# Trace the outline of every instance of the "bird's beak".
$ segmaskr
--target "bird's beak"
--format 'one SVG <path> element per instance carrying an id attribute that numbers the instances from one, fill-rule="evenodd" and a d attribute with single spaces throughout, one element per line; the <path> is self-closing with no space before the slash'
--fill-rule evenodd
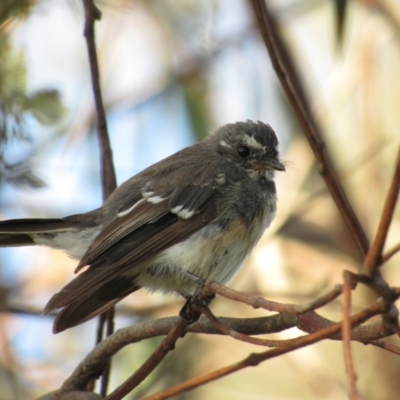
<path id="1" fill-rule="evenodd" d="M 279 160 L 275 159 L 272 159 L 268 160 L 268 166 L 272 169 L 279 171 L 286 171 L 286 169 L 285 167 Z"/>

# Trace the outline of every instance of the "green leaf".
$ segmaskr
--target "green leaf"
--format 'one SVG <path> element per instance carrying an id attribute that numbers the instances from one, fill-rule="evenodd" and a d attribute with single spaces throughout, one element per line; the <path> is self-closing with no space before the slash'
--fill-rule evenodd
<path id="1" fill-rule="evenodd" d="M 59 122 L 65 113 L 65 109 L 61 102 L 60 93 L 56 90 L 43 90 L 35 93 L 29 97 L 25 99 L 24 109 L 29 112 L 43 125 L 51 125 Z"/>
<path id="2" fill-rule="evenodd" d="M 18 18 L 27 16 L 32 6 L 36 4 L 36 1 L 30 0 L 0 0 L 0 28 L 8 20 L 14 18 Z"/>

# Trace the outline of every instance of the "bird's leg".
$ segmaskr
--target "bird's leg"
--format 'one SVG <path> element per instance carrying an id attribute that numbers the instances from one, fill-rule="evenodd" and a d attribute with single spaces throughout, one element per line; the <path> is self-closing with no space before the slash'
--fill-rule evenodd
<path id="1" fill-rule="evenodd" d="M 197 288 L 193 295 L 184 295 L 186 302 L 180 311 L 179 315 L 184 319 L 186 323 L 191 324 L 195 322 L 200 318 L 201 312 L 194 308 L 208 306 L 213 299 L 215 298 L 215 294 L 205 295 L 202 293 L 205 286 L 206 282 L 205 280 L 187 271 L 183 272 L 191 279 L 196 282 Z"/>

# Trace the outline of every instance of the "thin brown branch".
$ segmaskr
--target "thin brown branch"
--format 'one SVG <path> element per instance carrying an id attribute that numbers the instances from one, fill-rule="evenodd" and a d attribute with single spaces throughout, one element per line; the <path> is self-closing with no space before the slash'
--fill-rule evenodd
<path id="1" fill-rule="evenodd" d="M 386 263 L 387 261 L 397 253 L 400 251 L 400 243 L 398 243 L 398 244 L 388 251 L 382 257 L 382 264 Z"/>
<path id="2" fill-rule="evenodd" d="M 97 116 L 97 134 L 99 142 L 100 153 L 101 178 L 103 194 L 103 200 L 107 199 L 116 187 L 116 179 L 114 167 L 112 159 L 112 152 L 109 137 L 106 117 L 101 90 L 100 81 L 100 76 L 95 39 L 95 21 L 101 19 L 101 13 L 92 0 L 83 0 L 85 19 L 84 34 L 87 46 L 94 99 Z M 110 335 L 113 331 L 113 310 L 106 313 L 104 318 L 100 316 L 96 343 L 99 343 L 103 337 L 104 324 L 107 323 L 107 330 Z M 106 393 L 108 384 L 110 368 L 110 364 L 107 364 L 103 373 L 101 385 L 101 392 L 103 396 Z M 91 386 L 95 385 L 92 382 Z"/>
<path id="3" fill-rule="evenodd" d="M 101 19 L 101 13 L 92 0 L 83 0 L 85 19 L 84 35 L 86 39 L 88 52 L 93 92 L 94 96 L 95 106 L 97 114 L 98 136 L 100 148 L 101 168 L 101 179 L 103 191 L 103 198 L 104 200 L 116 189 L 116 181 L 114 168 L 112 160 L 112 152 L 110 144 L 106 117 L 103 102 L 100 84 L 100 75 L 96 48 L 95 39 L 95 21 Z"/>
<path id="4" fill-rule="evenodd" d="M 130 327 L 120 329 L 112 335 L 106 338 L 90 351 L 76 368 L 68 379 L 64 383 L 60 389 L 67 391 L 78 390 L 84 390 L 88 381 L 97 376 L 104 368 L 108 360 L 121 349 L 128 344 L 135 343 L 143 340 L 161 335 L 166 335 L 171 329 L 173 325 L 177 323 L 179 317 L 172 317 L 156 320 L 158 321 L 148 321 L 140 322 Z"/>
<path id="5" fill-rule="evenodd" d="M 206 283 L 206 290 L 212 293 L 218 294 L 226 298 L 244 303 L 256 308 L 262 308 L 271 311 L 285 313 L 302 314 L 319 308 L 330 302 L 342 294 L 342 285 L 337 285 L 329 292 L 313 301 L 303 305 L 285 304 L 267 300 L 261 297 L 257 297 L 241 292 L 235 290 L 219 284 L 214 281 Z"/>
<path id="6" fill-rule="evenodd" d="M 382 254 L 388 232 L 393 216 L 399 194 L 400 186 L 400 151 L 399 149 L 394 174 L 386 200 L 377 231 L 377 232 L 370 248 L 366 256 L 361 271 L 366 275 L 371 276 L 376 268 L 378 268 L 382 263 Z"/>
<path id="7" fill-rule="evenodd" d="M 106 325 L 106 337 L 107 337 L 113 334 L 114 330 L 114 307 L 111 308 L 104 313 L 105 318 L 104 319 L 100 318 L 102 322 L 103 326 Z M 105 397 L 107 393 L 108 384 L 111 370 L 111 362 L 108 362 L 103 371 L 101 383 L 100 388 L 100 394 Z M 100 341 L 102 340 L 101 338 Z"/>
<path id="8" fill-rule="evenodd" d="M 126 345 L 138 342 L 147 339 L 165 335 L 177 324 L 179 317 L 170 317 L 156 320 L 143 321 L 129 327 L 120 329 L 97 345 L 81 362 L 62 386 L 61 390 L 66 391 L 79 390 L 85 390 L 88 382 L 97 376 L 104 368 L 108 360 Z M 287 314 L 279 314 L 267 317 L 253 318 L 233 318 L 219 317 L 218 320 L 227 328 L 246 335 L 256 335 L 280 332 L 296 326 L 307 333 L 314 333 L 333 326 L 335 322 L 327 319 L 312 311 L 301 315 Z M 390 334 L 380 322 L 363 326 L 355 327 L 352 331 L 352 340 L 367 343 L 378 340 Z M 209 334 L 222 334 L 221 330 L 202 316 L 198 322 L 188 327 L 187 332 Z M 330 337 L 334 340 L 341 340 L 341 333 Z"/>
<path id="9" fill-rule="evenodd" d="M 353 284 L 352 275 L 349 271 L 344 271 L 343 276 L 344 280 L 343 291 L 343 315 L 342 334 L 344 351 L 344 355 L 346 370 L 349 382 L 349 390 L 350 388 L 349 398 L 352 400 L 358 400 L 358 395 L 356 383 L 357 378 L 356 376 L 351 348 L 351 325 L 350 321 L 351 305 L 351 292 L 353 288 Z"/>
<path id="10" fill-rule="evenodd" d="M 384 279 L 379 268 L 382 263 L 382 255 L 383 249 L 396 205 L 400 187 L 400 151 L 399 151 L 396 163 L 394 175 L 391 183 L 375 238 L 366 256 L 363 264 L 361 268 L 361 273 L 357 279 L 372 288 L 375 292 L 377 296 L 383 299 L 387 311 L 382 316 L 384 325 L 388 331 L 396 332 L 400 336 L 400 329 L 398 320 L 399 312 L 394 302 L 397 298 L 397 294 Z"/>
<path id="11" fill-rule="evenodd" d="M 280 340 L 263 339 L 257 338 L 238 332 L 228 325 L 223 323 L 221 319 L 214 316 L 208 308 L 204 307 L 202 311 L 206 318 L 220 331 L 224 334 L 232 337 L 237 340 L 252 344 L 269 347 L 278 347 L 295 341 L 299 338 Z M 381 324 L 364 326 L 360 327 L 362 331 L 352 331 L 350 323 L 349 324 L 349 340 L 354 340 L 364 342 L 368 341 L 366 334 L 368 328 L 368 334 L 375 338 L 381 334 Z M 333 325 L 335 322 L 327 320 L 328 324 L 320 325 L 325 322 L 319 314 L 314 314 L 320 326 L 320 329 L 312 329 L 312 334 Z M 342 340 L 343 334 L 330 338 L 337 340 Z"/>
<path id="12" fill-rule="evenodd" d="M 96 333 L 95 344 L 98 345 L 102 341 L 104 337 L 110 336 L 114 332 L 104 334 L 105 329 L 109 322 L 110 316 L 109 314 L 110 310 L 107 311 L 99 315 L 97 321 L 98 321 Z M 108 383 L 110 371 L 111 363 L 111 358 L 108 363 L 106 363 L 103 370 L 101 374 L 100 388 L 100 392 L 103 396 L 106 394 Z M 93 391 L 95 384 L 95 376 L 92 381 L 89 382 L 88 391 Z M 115 308 L 111 308 L 112 314 Z M 111 317 L 113 320 L 113 313 Z"/>
<path id="13" fill-rule="evenodd" d="M 177 324 L 179 317 L 169 317 L 156 320 L 143 321 L 129 327 L 120 329 L 112 335 L 106 338 L 100 343 L 84 358 L 71 375 L 64 383 L 62 387 L 63 390 L 84 390 L 89 380 L 95 378 L 101 371 L 104 367 L 108 359 L 110 358 L 126 345 L 138 342 L 147 339 L 165 335 Z M 247 319 L 243 319 L 220 317 L 221 322 L 235 330 L 244 334 L 253 335 L 279 332 L 296 326 L 298 319 L 295 315 L 287 314 L 279 314 L 266 317 Z M 188 328 L 188 332 L 214 334 L 221 334 L 221 331 L 203 317 L 201 317 L 199 321 Z M 373 337 L 375 339 L 380 338 L 381 335 Z"/>
<path id="14" fill-rule="evenodd" d="M 124 398 L 129 393 L 147 377 L 159 364 L 166 356 L 169 352 L 173 350 L 178 339 L 184 335 L 188 326 L 186 322 L 180 317 L 174 328 L 170 330 L 168 334 L 157 348 L 141 367 L 134 372 L 132 376 L 105 398 L 108 400 L 119 400 Z"/>
<path id="15" fill-rule="evenodd" d="M 313 152 L 319 164 L 319 171 L 325 182 L 330 192 L 332 197 L 357 243 L 362 255 L 365 255 L 369 247 L 369 242 L 359 220 L 356 215 L 340 182 L 335 168 L 327 151 L 325 144 L 322 139 L 322 135 L 309 109 L 304 89 L 296 69 L 292 62 L 285 44 L 279 34 L 279 30 L 274 17 L 269 11 L 264 0 L 250 0 L 252 6 L 260 28 L 261 33 L 269 53 L 274 68 L 289 101 L 296 115 Z"/>
<path id="16" fill-rule="evenodd" d="M 317 313 L 313 311 L 305 314 L 300 315 L 298 318 L 297 328 L 307 333 L 311 334 L 322 330 L 332 326 L 335 322 L 328 319 L 317 314 Z M 352 340 L 360 341 L 365 342 L 377 339 L 385 336 L 381 329 L 381 324 L 372 324 L 370 325 L 364 326 L 356 328 L 352 331 Z M 342 336 L 341 333 L 331 337 L 332 340 L 342 340 Z"/>
<path id="17" fill-rule="evenodd" d="M 189 390 L 191 390 L 210 382 L 228 375 L 235 372 L 249 367 L 253 367 L 267 360 L 275 357 L 312 344 L 331 337 L 339 333 L 342 328 L 342 323 L 338 322 L 327 328 L 315 333 L 301 337 L 291 341 L 288 345 L 284 345 L 261 353 L 255 353 L 251 354 L 245 359 L 236 363 L 212 372 L 186 381 L 182 383 L 145 398 L 145 400 L 161 400 L 166 399 Z M 373 316 L 382 312 L 382 303 L 376 303 L 370 307 L 354 315 L 350 319 L 351 325 L 360 324 L 364 322 Z"/>
<path id="18" fill-rule="evenodd" d="M 319 164 L 320 173 L 326 184 L 345 221 L 353 235 L 364 257 L 370 250 L 368 241 L 364 231 L 341 185 L 337 174 L 328 154 L 319 129 L 311 113 L 305 100 L 306 96 L 297 72 L 292 62 L 285 44 L 279 34 L 279 30 L 274 16 L 269 11 L 264 0 L 250 0 L 259 24 L 261 33 L 269 53 L 273 66 L 303 130 Z M 378 296 L 384 299 L 386 311 L 382 316 L 384 324 L 388 332 L 400 332 L 398 324 L 398 311 L 393 302 L 395 294 L 377 269 L 381 254 L 381 245 L 385 240 L 387 232 L 383 226 L 378 231 L 374 252 L 367 264 L 375 266 L 362 268 L 368 272 L 365 277 L 358 277 L 360 281 L 372 288 Z M 391 217 L 391 205 L 385 208 L 382 224 L 389 224 Z M 393 202 L 394 197 L 388 197 Z M 375 259 L 375 254 L 378 254 L 378 259 Z M 394 190 L 397 185 L 393 183 Z"/>
<path id="19" fill-rule="evenodd" d="M 382 340 L 377 340 L 370 343 L 372 345 L 383 349 L 393 353 L 400 356 L 400 347 L 386 341 Z"/>
<path id="20" fill-rule="evenodd" d="M 241 341 L 251 344 L 270 347 L 277 347 L 286 343 L 284 340 L 276 340 L 262 339 L 249 336 L 239 332 L 224 324 L 217 318 L 214 315 L 208 307 L 202 307 L 201 311 L 210 322 L 223 333 L 228 336 L 230 336 L 235 339 Z"/>

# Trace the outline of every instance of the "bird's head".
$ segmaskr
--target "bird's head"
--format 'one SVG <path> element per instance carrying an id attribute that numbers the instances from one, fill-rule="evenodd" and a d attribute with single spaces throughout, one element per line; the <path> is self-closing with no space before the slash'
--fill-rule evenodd
<path id="1" fill-rule="evenodd" d="M 220 128 L 215 134 L 213 139 L 216 143 L 218 153 L 237 164 L 247 172 L 252 179 L 259 179 L 263 177 L 271 181 L 274 176 L 274 171 L 285 171 L 285 167 L 279 159 L 278 144 L 277 138 L 273 130 L 270 126 L 259 121 L 258 122 L 246 121 L 226 125 Z"/>

